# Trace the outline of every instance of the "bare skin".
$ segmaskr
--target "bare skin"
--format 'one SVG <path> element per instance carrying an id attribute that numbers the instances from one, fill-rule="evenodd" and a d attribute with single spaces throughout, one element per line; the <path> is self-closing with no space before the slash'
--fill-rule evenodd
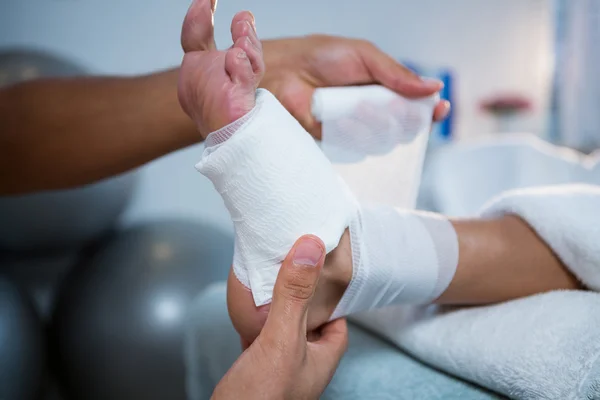
<path id="1" fill-rule="evenodd" d="M 95 77 L 37 80 L 0 89 L 0 195 L 27 193 L 42 190 L 61 189 L 89 183 L 128 171 L 165 154 L 202 141 L 210 131 L 190 118 L 182 109 L 177 93 L 180 70 L 174 69 L 140 77 Z M 370 43 L 362 40 L 319 35 L 305 37 L 262 41 L 265 75 L 258 85 L 271 91 L 314 137 L 320 138 L 321 129 L 310 113 L 312 94 L 317 87 L 379 83 L 407 97 L 429 96 L 440 89 L 441 83 L 424 81 Z M 215 3 L 208 0 L 197 0 L 189 10 L 182 31 L 182 46 L 186 52 L 215 49 L 212 20 Z M 436 107 L 434 119 L 441 120 L 448 114 L 450 104 L 444 100 Z M 241 26 L 238 35 L 250 36 L 250 27 Z M 201 91 L 195 95 L 203 96 Z"/>
<path id="2" fill-rule="evenodd" d="M 437 300 L 437 304 L 464 305 L 476 305 L 500 302 L 553 290 L 566 289 L 580 289 L 581 285 L 540 237 L 523 220 L 516 216 L 507 216 L 493 220 L 460 220 L 452 221 L 459 239 L 459 249 L 460 259 L 455 276 L 449 287 Z"/>

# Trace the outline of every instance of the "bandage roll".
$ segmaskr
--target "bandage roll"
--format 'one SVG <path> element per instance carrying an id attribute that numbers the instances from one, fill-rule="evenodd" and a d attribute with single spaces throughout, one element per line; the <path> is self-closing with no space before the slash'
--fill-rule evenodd
<path id="1" fill-rule="evenodd" d="M 391 206 L 411 208 L 415 205 L 424 157 L 432 121 L 433 109 L 440 99 L 437 94 L 425 98 L 413 100 L 407 99 L 382 86 L 376 85 L 367 86 L 324 88 L 315 90 L 312 105 L 312 112 L 316 119 L 322 122 L 323 136 L 320 148 L 332 162 L 335 168 L 361 202 L 386 204 Z"/>

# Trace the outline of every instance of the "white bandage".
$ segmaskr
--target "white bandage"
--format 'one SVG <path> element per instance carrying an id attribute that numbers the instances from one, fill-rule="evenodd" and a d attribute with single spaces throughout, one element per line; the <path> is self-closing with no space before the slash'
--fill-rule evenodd
<path id="1" fill-rule="evenodd" d="M 442 215 L 427 212 L 399 210 L 391 207 L 378 205 L 370 207 L 361 207 L 358 218 L 350 224 L 353 265 L 353 275 L 352 280 L 331 318 L 334 319 L 358 312 L 400 304 L 425 304 L 434 300 L 444 292 L 454 276 L 458 262 L 458 239 L 452 224 Z"/>
<path id="2" fill-rule="evenodd" d="M 437 93 L 428 97 L 419 99 L 407 99 L 380 85 L 371 85 L 356 87 L 340 87 L 320 88 L 315 91 L 312 103 L 312 112 L 316 119 L 322 122 L 322 150 L 333 163 L 336 170 L 344 179 L 360 202 L 384 204 L 405 208 L 413 208 L 416 202 L 422 167 L 432 122 L 433 111 L 440 99 Z"/>
<path id="3" fill-rule="evenodd" d="M 235 237 L 233 268 L 237 278 L 252 291 L 256 306 L 268 303 L 271 299 L 275 281 L 282 262 L 296 240 L 304 234 L 313 234 L 322 239 L 328 252 L 334 249 L 356 212 L 358 206 L 348 187 L 332 168 L 331 164 L 312 138 L 270 92 L 258 89 L 256 99 L 256 106 L 250 114 L 230 126 L 210 135 L 201 160 L 195 167 L 210 179 L 222 197 L 234 223 Z"/>
<path id="4" fill-rule="evenodd" d="M 439 101 L 438 94 L 419 99 L 406 99 L 389 89 L 379 85 L 369 85 L 356 87 L 333 87 L 316 89 L 312 102 L 312 112 L 315 118 L 326 125 L 323 135 L 323 150 L 333 162 L 355 162 L 367 156 L 387 154 L 397 149 L 398 145 L 404 145 L 413 141 L 420 133 L 427 132 L 431 127 L 433 109 Z"/>
<path id="5" fill-rule="evenodd" d="M 454 275 L 458 261 L 458 244 L 456 234 L 450 222 L 441 215 L 410 211 L 402 211 L 392 207 L 413 208 L 416 202 L 422 166 L 434 110 L 439 101 L 438 93 L 425 98 L 409 100 L 382 86 L 373 85 L 357 87 L 323 88 L 317 90 L 313 98 L 313 114 L 323 125 L 323 137 L 322 148 L 362 204 L 357 217 L 350 225 L 350 232 L 353 261 L 353 279 L 331 318 L 396 304 L 418 304 L 431 302 L 446 289 Z"/>
<path id="6" fill-rule="evenodd" d="M 209 135 L 203 155 L 196 168 L 211 180 L 223 199 L 233 221 L 235 230 L 234 272 L 239 281 L 251 289 L 256 306 L 270 302 L 280 265 L 296 240 L 304 234 L 313 234 L 323 239 L 328 253 L 337 246 L 345 229 L 350 227 L 353 262 L 353 279 L 332 317 L 337 317 L 365 310 L 400 303 L 426 303 L 438 297 L 448 285 L 456 269 L 458 250 L 456 235 L 450 222 L 439 215 L 397 210 L 387 206 L 360 207 L 349 189 L 312 138 L 268 91 L 258 90 L 256 100 L 256 106 L 250 113 L 226 127 Z M 407 102 L 394 93 L 390 98 L 413 114 L 418 114 L 420 122 L 410 129 L 411 135 L 420 133 L 431 123 L 432 102 Z M 373 89 L 365 88 L 368 98 Z M 375 171 L 370 180 L 378 180 Z"/>

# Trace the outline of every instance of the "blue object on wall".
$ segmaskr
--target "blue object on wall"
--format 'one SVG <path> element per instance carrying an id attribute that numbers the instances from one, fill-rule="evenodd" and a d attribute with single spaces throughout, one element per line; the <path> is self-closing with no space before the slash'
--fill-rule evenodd
<path id="1" fill-rule="evenodd" d="M 439 79 L 444 83 L 444 87 L 439 94 L 441 99 L 450 101 L 452 107 L 448 116 L 445 120 L 438 123 L 434 126 L 431 137 L 431 142 L 437 144 L 446 143 L 452 140 L 453 136 L 453 128 L 454 114 L 456 111 L 453 95 L 454 91 L 454 81 L 452 71 L 447 68 L 440 68 L 436 69 L 424 68 L 410 61 L 400 61 L 410 70 L 420 76 L 425 76 Z"/>

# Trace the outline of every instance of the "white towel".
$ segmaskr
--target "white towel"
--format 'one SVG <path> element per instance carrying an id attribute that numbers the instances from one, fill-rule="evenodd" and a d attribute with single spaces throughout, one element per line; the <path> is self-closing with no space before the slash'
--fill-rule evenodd
<path id="1" fill-rule="evenodd" d="M 600 293 L 581 291 L 557 291 L 491 306 L 456 309 L 429 307 L 398 307 L 379 310 L 354 317 L 356 322 L 388 339 L 417 358 L 439 369 L 476 383 L 510 397 L 520 399 L 600 399 Z M 516 214 L 528 222 L 572 272 L 589 287 L 598 290 L 600 286 L 600 187 L 587 185 L 563 185 L 554 187 L 527 189 L 505 193 L 483 209 L 482 216 Z"/>

